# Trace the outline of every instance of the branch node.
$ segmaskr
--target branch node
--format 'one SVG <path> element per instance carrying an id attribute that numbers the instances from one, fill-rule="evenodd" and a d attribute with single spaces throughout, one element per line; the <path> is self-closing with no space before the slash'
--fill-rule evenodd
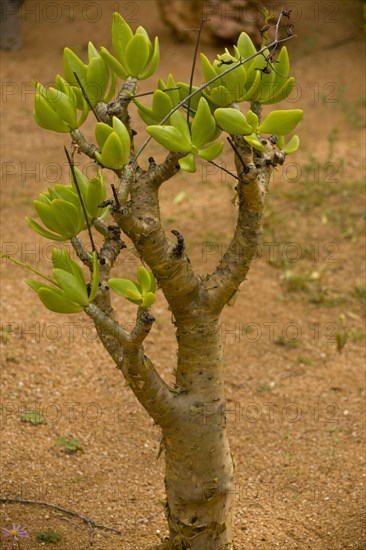
<path id="1" fill-rule="evenodd" d="M 177 258 L 181 258 L 185 249 L 185 245 L 184 238 L 181 233 L 177 230 L 172 230 L 171 233 L 176 236 L 177 240 L 177 244 L 174 247 L 172 253 L 173 257 Z"/>

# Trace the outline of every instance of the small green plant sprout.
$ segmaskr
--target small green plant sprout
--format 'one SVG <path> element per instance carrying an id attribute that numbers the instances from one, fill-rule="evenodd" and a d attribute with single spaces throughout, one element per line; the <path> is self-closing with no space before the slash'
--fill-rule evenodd
<path id="1" fill-rule="evenodd" d="M 74 454 L 78 452 L 83 452 L 83 448 L 81 447 L 80 443 L 76 437 L 72 436 L 68 437 L 61 436 L 57 437 L 56 444 L 61 447 L 62 447 L 64 451 L 68 454 Z"/>
<path id="2" fill-rule="evenodd" d="M 337 351 L 342 354 L 343 349 L 345 346 L 349 338 L 350 333 L 349 329 L 346 328 L 345 323 L 346 317 L 343 313 L 338 316 L 337 322 L 336 343 L 337 347 Z"/>
<path id="3" fill-rule="evenodd" d="M 325 429 L 329 434 L 331 438 L 331 448 L 329 452 L 329 457 L 334 460 L 336 453 L 336 448 L 338 444 L 339 444 L 341 440 L 339 436 L 339 426 L 334 425 L 336 426 L 329 426 Z"/>
<path id="4" fill-rule="evenodd" d="M 73 154 L 65 148 L 71 174 L 69 183 L 50 186 L 33 202 L 36 215 L 25 220 L 37 234 L 52 241 L 70 242 L 76 255 L 75 260 L 65 250 L 53 249 L 51 274 L 44 274 L 31 266 L 9 257 L 14 263 L 30 270 L 37 277 L 26 281 L 47 309 L 60 314 L 86 313 L 92 320 L 101 341 L 137 399 L 161 430 L 166 460 L 165 480 L 169 534 L 167 548 L 218 549 L 231 548 L 233 544 L 234 464 L 230 450 L 227 430 L 222 414 L 210 414 L 216 407 L 219 412 L 225 408 L 223 347 L 220 335 L 220 316 L 225 306 L 233 304 L 256 254 L 265 219 L 266 198 L 273 171 L 299 148 L 299 137 L 293 133 L 304 115 L 301 109 L 271 110 L 262 118 L 262 107 L 276 104 L 288 97 L 294 85 L 286 43 L 295 37 L 288 23 L 289 12 L 281 11 L 277 19 L 264 10 L 263 42 L 258 50 L 244 30 L 235 44 L 230 44 L 211 61 L 202 53 L 201 61 L 205 82 L 199 86 L 194 84 L 194 71 L 199 43 L 198 37 L 189 82 L 177 81 L 171 73 L 151 86 L 152 101 L 147 105 L 138 90 L 139 82 L 155 75 L 160 57 L 158 37 L 152 40 L 141 25 L 134 31 L 118 12 L 114 14 L 111 29 L 113 52 L 89 42 L 87 59 L 80 59 L 68 46 L 63 51 L 63 76 L 57 74 L 54 86 L 47 88 L 37 82 L 34 118 L 40 128 L 71 136 L 73 148 L 93 162 L 98 174 L 90 179 L 74 166 Z M 162 185 L 183 171 L 196 183 L 191 190 L 180 188 L 173 204 L 179 209 L 188 193 L 205 193 L 197 174 L 203 163 L 215 163 L 225 149 L 232 155 L 234 172 L 224 169 L 235 183 L 237 220 L 225 253 L 212 271 L 202 275 L 196 272 L 189 258 L 184 236 L 174 227 L 169 235 L 162 220 L 159 191 Z M 165 297 L 176 329 L 177 361 L 171 365 L 175 378 L 171 385 L 166 382 L 144 349 L 144 340 L 150 337 L 155 319 L 151 312 L 160 291 Z M 134 281 L 116 263 L 126 245 L 124 237 L 131 243 L 135 254 L 141 261 Z M 128 331 L 118 319 L 117 306 L 122 297 L 136 307 L 134 327 Z M 57 443 L 66 452 L 73 453 L 83 450 L 75 437 L 59 437 Z M 89 142 L 82 129 L 88 116 L 94 117 L 95 143 Z M 164 155 L 160 164 L 144 152 L 152 140 Z M 137 116 L 145 125 L 145 131 L 137 134 L 134 128 Z M 211 411 L 207 421 L 200 422 L 206 403 Z M 169 223 L 180 223 L 179 216 L 174 214 Z M 267 385 L 261 385 L 258 392 L 268 391 Z M 210 337 L 205 333 L 210 325 Z M 210 485 L 209 497 L 205 490 Z"/>
<path id="5" fill-rule="evenodd" d="M 37 541 L 46 544 L 59 543 L 62 539 L 62 535 L 59 533 L 55 531 L 51 531 L 43 532 L 44 531 L 37 533 L 36 537 Z"/>
<path id="6" fill-rule="evenodd" d="M 257 387 L 257 392 L 261 394 L 268 392 L 269 392 L 273 389 L 273 385 L 265 383 L 259 383 Z"/>
<path id="7" fill-rule="evenodd" d="M 30 423 L 34 425 L 46 424 L 47 422 L 46 420 L 38 410 L 27 410 L 21 413 L 21 421 L 26 423 Z"/>

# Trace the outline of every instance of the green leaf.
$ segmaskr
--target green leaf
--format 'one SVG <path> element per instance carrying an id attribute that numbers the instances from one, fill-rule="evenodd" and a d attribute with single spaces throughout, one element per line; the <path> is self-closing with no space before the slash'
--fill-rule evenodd
<path id="1" fill-rule="evenodd" d="M 50 87 L 47 92 L 48 94 L 49 102 L 52 108 L 56 112 L 60 119 L 68 124 L 69 128 L 74 129 L 77 127 L 77 101 L 74 93 L 75 102 L 73 98 L 58 90 L 56 88 Z"/>
<path id="2" fill-rule="evenodd" d="M 67 237 L 52 233 L 48 231 L 38 224 L 36 221 L 29 217 L 25 218 L 27 224 L 35 231 L 42 236 L 48 239 L 56 241 L 63 241 L 68 240 L 68 237 Z"/>
<path id="3" fill-rule="evenodd" d="M 128 157 L 128 150 L 126 151 L 123 147 L 119 136 L 113 131 L 105 143 L 102 150 L 102 154 L 95 153 L 96 158 L 101 162 L 101 164 L 108 168 L 115 169 L 121 169 L 127 163 Z"/>
<path id="4" fill-rule="evenodd" d="M 71 274 L 61 269 L 56 268 L 52 270 L 53 276 L 58 283 L 61 287 L 64 292 L 66 297 L 71 301 L 81 305 L 86 306 L 89 302 L 87 291 L 85 285 L 82 285 L 78 279 Z"/>
<path id="5" fill-rule="evenodd" d="M 70 237 L 76 236 L 80 231 L 84 224 L 84 222 L 81 211 L 77 209 L 74 205 L 68 202 L 61 199 L 55 199 L 52 203 L 52 211 L 55 218 L 60 221 L 60 225 L 62 224 L 63 229 L 62 234 L 67 235 Z"/>
<path id="6" fill-rule="evenodd" d="M 264 145 L 260 142 L 256 134 L 254 133 L 249 136 L 244 136 L 244 138 L 250 146 L 257 150 L 264 152 L 266 151 L 266 149 Z"/>
<path id="7" fill-rule="evenodd" d="M 226 107 L 230 105 L 234 102 L 235 98 L 235 91 L 233 93 L 225 87 L 221 85 L 209 89 L 209 91 L 205 90 L 204 93 L 207 99 L 219 107 Z"/>
<path id="8" fill-rule="evenodd" d="M 216 129 L 216 125 L 215 120 L 212 115 L 208 103 L 206 99 L 202 97 L 199 102 L 197 111 L 192 123 L 191 129 L 192 135 L 192 141 L 198 148 L 211 140 L 214 134 Z"/>
<path id="9" fill-rule="evenodd" d="M 142 75 L 144 68 L 145 68 L 150 56 L 149 45 L 145 37 L 140 34 L 136 34 L 128 43 L 126 47 L 125 55 L 126 63 L 130 76 L 138 78 L 141 72 Z"/>
<path id="10" fill-rule="evenodd" d="M 291 154 L 297 151 L 299 147 L 300 143 L 299 137 L 297 135 L 293 135 L 295 136 L 292 136 L 288 143 L 283 147 L 283 149 L 287 155 Z"/>
<path id="11" fill-rule="evenodd" d="M 152 272 L 148 272 L 150 277 L 150 291 L 153 293 L 157 292 L 156 291 L 156 281 L 154 276 Z"/>
<path id="12" fill-rule="evenodd" d="M 138 109 L 138 113 L 140 117 L 145 123 L 145 124 L 149 126 L 154 125 L 159 123 L 161 119 L 160 120 L 156 119 L 152 110 L 144 105 L 140 102 L 136 100 L 134 100 L 134 102 Z"/>
<path id="13" fill-rule="evenodd" d="M 24 282 L 38 294 L 39 289 L 42 288 L 47 288 L 47 284 L 46 286 L 45 283 L 39 281 L 28 279 L 24 281 Z"/>
<path id="14" fill-rule="evenodd" d="M 144 27 L 140 26 L 136 29 L 135 35 L 141 35 L 145 38 L 147 43 L 149 47 L 149 56 L 151 56 L 153 51 L 151 41 L 147 32 Z"/>
<path id="15" fill-rule="evenodd" d="M 202 53 L 200 54 L 202 69 L 206 82 L 208 82 L 217 76 L 217 74 L 214 68 L 206 56 Z"/>
<path id="16" fill-rule="evenodd" d="M 178 160 L 178 162 L 182 170 L 188 172 L 192 173 L 196 172 L 196 164 L 194 155 L 190 152 L 188 155 Z"/>
<path id="17" fill-rule="evenodd" d="M 283 46 L 277 58 L 275 66 L 276 70 L 275 78 L 275 82 L 282 83 L 289 78 L 290 65 L 288 52 L 286 46 Z"/>
<path id="18" fill-rule="evenodd" d="M 253 102 L 258 101 L 260 97 L 260 89 L 261 75 L 260 71 L 255 71 L 251 74 L 253 74 L 253 79 L 249 81 L 249 74 L 246 84 L 246 88 L 247 90 L 244 96 L 246 101 Z"/>
<path id="19" fill-rule="evenodd" d="M 152 76 L 155 72 L 158 66 L 160 59 L 160 52 L 159 41 L 157 37 L 155 37 L 154 46 L 154 52 L 149 66 L 146 71 L 139 76 L 139 80 L 144 80 Z"/>
<path id="20" fill-rule="evenodd" d="M 175 85 L 180 88 L 177 91 L 179 95 L 179 99 L 175 104 L 175 105 L 179 103 L 179 102 L 187 97 L 190 93 L 190 87 L 187 83 L 179 82 Z M 195 110 L 199 109 L 198 108 L 199 101 L 203 95 L 203 90 L 192 97 L 190 101 L 190 107 Z M 192 86 L 192 92 L 196 91 L 199 88 L 196 86 Z M 167 92 L 170 93 L 172 92 Z"/>
<path id="21" fill-rule="evenodd" d="M 89 63 L 86 77 L 87 83 L 86 90 L 91 103 L 93 106 L 104 99 L 105 94 L 107 89 L 109 78 L 109 71 L 106 63 L 102 57 L 98 53 L 98 57 L 93 57 Z"/>
<path id="22" fill-rule="evenodd" d="M 138 300 L 138 301 L 142 300 L 142 296 L 138 288 L 135 283 L 134 283 L 128 279 L 120 278 L 112 278 L 108 280 L 108 286 L 115 292 L 119 295 L 124 297 L 128 299 Z"/>
<path id="23" fill-rule="evenodd" d="M 57 313 L 62 313 L 67 314 L 78 313 L 84 310 L 84 307 L 78 304 L 73 302 L 66 298 L 64 294 L 56 288 L 54 289 L 44 287 L 39 289 L 38 295 L 40 299 L 47 309 Z"/>
<path id="24" fill-rule="evenodd" d="M 198 152 L 198 156 L 204 159 L 204 160 L 211 161 L 215 159 L 219 155 L 220 155 L 223 149 L 224 143 L 222 142 L 216 142 L 204 149 L 200 149 Z"/>
<path id="25" fill-rule="evenodd" d="M 150 292 L 148 292 L 144 297 L 143 301 L 142 302 L 141 307 L 146 308 L 150 307 L 154 304 L 156 300 L 156 296 L 154 293 Z"/>
<path id="26" fill-rule="evenodd" d="M 106 191 L 104 183 L 101 174 L 100 175 L 89 180 L 88 190 L 85 199 L 85 206 L 89 215 L 92 220 L 97 217 L 103 213 L 105 209 L 100 208 L 97 206 L 104 201 L 106 197 Z"/>
<path id="27" fill-rule="evenodd" d="M 246 118 L 249 125 L 255 130 L 258 128 L 259 123 L 259 119 L 257 115 L 251 110 L 249 110 L 246 115 Z"/>
<path id="28" fill-rule="evenodd" d="M 253 133 L 253 128 L 248 124 L 246 119 L 244 115 L 238 110 L 233 108 L 219 108 L 215 111 L 214 115 L 219 126 L 225 131 L 230 134 L 237 135 L 247 134 L 249 135 Z"/>
<path id="29" fill-rule="evenodd" d="M 159 143 L 164 146 L 168 150 L 174 152 L 190 152 L 192 147 L 191 143 L 187 142 L 181 134 L 175 127 L 169 126 L 160 126 L 155 125 L 146 127 L 146 131 Z"/>
<path id="30" fill-rule="evenodd" d="M 112 30 L 112 44 L 114 49 L 118 57 L 122 62 L 125 58 L 125 53 L 128 42 L 132 39 L 133 33 L 130 27 L 120 14 L 116 12 L 113 13 Z"/>
<path id="31" fill-rule="evenodd" d="M 170 121 L 171 125 L 177 129 L 186 141 L 187 143 L 191 144 L 191 136 L 189 127 L 186 119 L 182 113 L 178 110 L 177 109 L 170 117 Z"/>
<path id="32" fill-rule="evenodd" d="M 72 265 L 70 256 L 66 250 L 63 250 L 59 248 L 54 248 L 53 247 L 51 256 L 53 267 L 56 268 L 61 269 L 70 273 L 73 273 Z"/>
<path id="33" fill-rule="evenodd" d="M 283 150 L 283 148 L 285 145 L 285 143 L 284 136 L 279 135 L 278 138 L 277 142 L 277 146 L 278 148 Z"/>
<path id="34" fill-rule="evenodd" d="M 172 102 L 170 98 L 166 93 L 161 90 L 155 90 L 153 95 L 152 106 L 152 111 L 157 123 L 160 123 L 165 117 L 173 108 Z"/>
<path id="35" fill-rule="evenodd" d="M 102 122 L 98 122 L 95 127 L 95 133 L 97 142 L 100 148 L 102 149 L 109 136 L 113 133 L 113 128 L 110 126 Z"/>
<path id="36" fill-rule="evenodd" d="M 67 250 L 61 250 L 55 247 L 52 251 L 52 258 L 53 268 L 60 269 L 70 274 L 75 277 L 78 281 L 79 284 L 83 289 L 86 285 L 86 283 L 83 271 L 79 264 L 76 261 L 72 260 Z"/>
<path id="37" fill-rule="evenodd" d="M 160 79 L 158 85 L 159 89 L 164 90 L 168 89 L 169 88 L 178 88 L 179 85 L 176 83 L 171 73 L 170 73 L 167 79 L 167 81 L 166 86 Z M 171 101 L 173 106 L 176 106 L 180 101 L 180 90 L 178 89 L 173 89 L 169 90 L 164 93 L 169 97 Z"/>
<path id="38" fill-rule="evenodd" d="M 46 99 L 38 94 L 36 94 L 35 99 L 35 106 L 33 114 L 35 120 L 38 125 L 43 128 L 61 133 L 70 133 L 70 128 L 59 116 L 52 108 Z"/>
<path id="39" fill-rule="evenodd" d="M 265 119 L 262 124 L 258 128 L 258 132 L 265 133 L 281 135 L 286 135 L 292 132 L 296 126 L 303 117 L 303 111 L 299 109 L 294 109 L 290 110 L 277 110 L 271 112 Z"/>
<path id="40" fill-rule="evenodd" d="M 151 289 L 151 279 L 150 274 L 146 269 L 145 267 L 141 266 L 139 266 L 137 270 L 137 279 L 141 287 L 142 291 L 142 295 L 145 296 Z"/>
<path id="41" fill-rule="evenodd" d="M 252 41 L 246 32 L 242 32 L 239 37 L 237 43 L 237 47 L 241 57 L 245 59 L 256 53 L 256 49 Z"/>
<path id="42" fill-rule="evenodd" d="M 21 415 L 21 421 L 24 422 L 28 422 L 34 425 L 45 424 L 48 422 L 45 419 L 41 414 L 39 410 L 26 410 L 28 411 L 24 411 Z"/>
<path id="43" fill-rule="evenodd" d="M 119 78 L 125 79 L 129 76 L 128 72 L 124 66 L 113 56 L 110 53 L 105 47 L 102 47 L 100 51 L 101 56 L 114 73 L 116 73 Z"/>
<path id="44" fill-rule="evenodd" d="M 63 62 L 65 77 L 70 84 L 74 86 L 78 86 L 77 81 L 73 73 L 75 72 L 78 76 L 81 81 L 85 79 L 87 67 L 74 52 L 70 49 L 66 47 L 63 53 Z"/>
<path id="45" fill-rule="evenodd" d="M 54 231 L 64 237 L 69 238 L 67 233 L 65 233 L 63 226 L 58 221 L 55 215 L 53 207 L 53 200 L 50 204 L 46 204 L 42 201 L 34 200 L 33 203 L 37 213 L 46 227 L 52 231 Z"/>
<path id="46" fill-rule="evenodd" d="M 230 93 L 234 101 L 238 102 L 242 100 L 244 96 L 245 92 L 245 85 L 247 77 L 247 73 L 243 66 L 241 65 L 234 69 L 224 64 L 224 63 L 220 65 L 220 60 L 215 60 L 214 64 L 216 72 L 219 74 L 225 73 L 228 69 L 232 69 L 232 70 L 223 76 L 218 82 L 219 85 L 223 85 Z M 225 55 L 225 54 L 219 57 L 225 61 L 231 60 L 235 65 L 238 61 L 230 55 Z"/>
<path id="47" fill-rule="evenodd" d="M 118 136 L 122 144 L 123 149 L 125 150 L 126 154 L 124 158 L 126 165 L 127 161 L 131 143 L 129 133 L 126 127 L 118 118 L 114 116 L 113 119 L 113 128 L 116 133 Z"/>
<path id="48" fill-rule="evenodd" d="M 54 189 L 59 197 L 56 197 L 64 200 L 72 204 L 77 208 L 79 209 L 81 207 L 80 204 L 80 200 L 75 188 L 75 192 L 70 186 L 60 185 L 55 185 Z"/>

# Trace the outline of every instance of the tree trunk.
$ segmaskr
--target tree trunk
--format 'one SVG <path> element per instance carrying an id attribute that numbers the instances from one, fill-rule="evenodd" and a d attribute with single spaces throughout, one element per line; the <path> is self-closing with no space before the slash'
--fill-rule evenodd
<path id="1" fill-rule="evenodd" d="M 230 41 L 234 43 L 242 31 L 247 32 L 259 46 L 260 42 L 260 29 L 263 24 L 263 18 L 261 11 L 264 4 L 262 0 L 252 1 L 254 0 L 212 0 L 208 1 L 186 0 L 157 0 L 163 20 L 173 30 L 174 38 L 181 41 L 195 41 L 196 35 L 191 29 L 198 29 L 202 16 L 205 20 L 204 32 L 201 38 L 202 42 L 213 43 Z"/>
<path id="2" fill-rule="evenodd" d="M 176 417 L 163 428 L 163 443 L 165 448 L 166 468 L 165 482 L 167 498 L 166 509 L 170 534 L 170 548 L 177 550 L 189 548 L 196 550 L 225 550 L 232 547 L 232 508 L 234 481 L 234 467 L 227 436 L 225 412 L 224 383 L 224 367 L 218 320 L 197 327 L 192 320 L 188 323 L 178 325 L 177 336 L 179 345 L 177 375 Z"/>
<path id="3" fill-rule="evenodd" d="M 23 2 L 23 0 L 0 0 L 0 49 L 12 50 L 16 50 L 21 46 L 22 42 L 20 31 L 20 27 L 17 12 L 18 9 Z"/>

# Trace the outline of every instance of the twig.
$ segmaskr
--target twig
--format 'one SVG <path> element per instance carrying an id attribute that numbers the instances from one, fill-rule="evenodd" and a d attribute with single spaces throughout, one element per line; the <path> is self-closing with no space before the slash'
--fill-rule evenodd
<path id="1" fill-rule="evenodd" d="M 83 245 L 83 244 L 78 236 L 75 236 L 71 238 L 71 243 L 78 256 L 84 264 L 90 268 L 91 270 L 93 261 L 92 259 L 92 255 L 88 252 L 86 250 Z"/>
<path id="2" fill-rule="evenodd" d="M 96 111 L 92 105 L 84 87 L 81 81 L 76 72 L 73 72 L 74 75 L 76 79 L 84 97 L 88 105 L 89 106 L 98 122 L 101 122 L 101 119 Z"/>
<path id="3" fill-rule="evenodd" d="M 237 180 L 239 180 L 238 176 L 233 173 L 227 169 L 223 167 L 217 163 L 213 161 L 207 161 L 211 164 L 217 167 L 231 176 Z"/>
<path id="4" fill-rule="evenodd" d="M 234 151 L 241 163 L 244 168 L 245 172 L 246 173 L 248 169 L 247 166 L 244 161 L 234 143 L 228 136 L 227 139 L 230 145 Z"/>
<path id="5" fill-rule="evenodd" d="M 99 151 L 98 147 L 93 144 L 88 143 L 86 139 L 79 129 L 73 129 L 70 133 L 72 140 L 73 145 L 79 150 L 92 159 L 95 160 L 95 151 Z"/>
<path id="6" fill-rule="evenodd" d="M 0 502 L 12 504 L 31 504 L 48 507 L 65 513 L 72 516 L 80 519 L 88 525 L 89 533 L 90 545 L 93 545 L 94 529 L 98 528 L 103 529 L 114 532 L 118 534 L 123 534 L 120 530 L 97 523 L 91 518 L 65 508 L 63 506 L 57 505 L 43 501 L 24 499 L 12 498 L 8 498 L 0 497 Z"/>
<path id="7" fill-rule="evenodd" d="M 83 212 L 84 217 L 86 222 L 88 232 L 92 247 L 93 253 L 94 251 L 98 255 L 95 244 L 93 238 L 89 222 L 85 206 L 81 193 L 78 182 L 77 180 L 73 161 L 66 147 L 64 145 L 64 150 L 71 170 L 72 176 L 81 204 Z"/>
<path id="8" fill-rule="evenodd" d="M 117 191 L 114 184 L 111 184 L 112 192 L 117 206 L 119 207 L 121 206 L 119 200 L 118 196 Z"/>
<path id="9" fill-rule="evenodd" d="M 202 17 L 201 20 L 200 27 L 199 27 L 196 41 L 193 59 L 191 72 L 189 86 L 189 95 L 191 94 L 192 90 L 194 74 L 198 49 L 200 41 L 203 25 L 205 21 L 204 17 Z M 188 99 L 187 108 L 187 123 L 189 123 L 190 109 L 190 98 Z"/>
<path id="10" fill-rule="evenodd" d="M 152 92 L 148 92 L 132 95 L 127 98 L 128 99 L 134 99 L 134 98 L 146 96 L 154 94 L 154 91 L 150 91 Z M 169 91 L 179 90 L 181 87 L 179 86 L 177 87 L 175 87 L 167 88 L 163 90 L 160 91 L 163 91 L 165 93 Z"/>

